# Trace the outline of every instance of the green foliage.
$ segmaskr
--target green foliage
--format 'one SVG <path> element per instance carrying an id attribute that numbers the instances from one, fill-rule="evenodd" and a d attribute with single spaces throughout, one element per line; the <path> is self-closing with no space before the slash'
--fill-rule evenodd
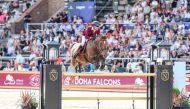
<path id="1" fill-rule="evenodd" d="M 186 93 L 182 90 L 180 93 L 180 90 L 177 88 L 173 88 L 173 103 L 174 107 L 190 107 L 190 102 L 189 98 Z"/>
<path id="2" fill-rule="evenodd" d="M 180 94 L 180 90 L 178 88 L 174 87 L 173 89 L 173 93 L 178 97 Z"/>
<path id="3" fill-rule="evenodd" d="M 186 107 L 190 107 L 190 100 L 189 99 L 185 99 L 182 103 L 181 105 Z"/>

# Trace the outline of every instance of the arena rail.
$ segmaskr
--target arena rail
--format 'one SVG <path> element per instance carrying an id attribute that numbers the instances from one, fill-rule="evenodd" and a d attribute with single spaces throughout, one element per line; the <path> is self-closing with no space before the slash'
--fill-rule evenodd
<path id="1" fill-rule="evenodd" d="M 135 60 L 133 61 L 141 60 L 150 61 L 150 58 L 106 58 L 109 60 Z M 181 61 L 185 62 L 190 61 L 190 59 L 186 58 L 171 58 L 172 61 Z M 0 59 L 1 60 L 14 60 L 17 58 L 13 56 L 14 57 L 5 56 L 1 56 Z M 62 59 L 69 59 L 70 58 L 71 60 L 71 57 L 69 56 L 61 56 Z M 27 56 L 24 56 L 23 54 L 23 58 L 25 59 L 29 59 L 31 57 Z M 43 57 L 37 57 L 34 59 L 39 60 L 43 59 L 41 58 Z"/>
<path id="2" fill-rule="evenodd" d="M 146 77 L 154 77 L 157 75 L 154 73 L 145 73 L 141 74 L 131 73 L 63 73 L 63 76 L 94 76 L 92 77 L 97 76 L 118 76 L 116 77 L 121 76 L 126 76 L 131 77 L 135 76 Z"/>
<path id="3" fill-rule="evenodd" d="M 144 97 L 62 97 L 62 100 L 145 100 L 148 98 Z"/>
<path id="4" fill-rule="evenodd" d="M 147 86 L 145 85 L 67 85 L 69 86 L 65 85 L 64 84 L 63 88 L 106 88 L 107 89 L 112 88 L 110 89 L 115 88 L 144 88 Z"/>

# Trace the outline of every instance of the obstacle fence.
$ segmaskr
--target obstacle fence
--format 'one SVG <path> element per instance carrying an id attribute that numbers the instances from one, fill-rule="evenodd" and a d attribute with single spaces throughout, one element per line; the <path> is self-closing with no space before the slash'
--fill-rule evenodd
<path id="1" fill-rule="evenodd" d="M 62 100 L 145 100 L 148 98 L 144 97 L 62 97 Z"/>
<path id="2" fill-rule="evenodd" d="M 101 91 L 110 90 L 108 91 L 115 89 L 128 89 L 126 88 L 133 89 L 142 89 L 149 88 L 149 84 L 137 85 L 97 85 L 92 84 L 92 85 L 87 84 L 84 84 L 80 85 L 63 85 L 63 88 L 69 90 L 80 90 L 80 91 L 88 89 L 92 89 L 96 91 Z M 145 78 L 152 77 L 156 77 L 156 75 L 155 73 L 137 74 L 128 74 L 130 73 L 124 74 L 116 74 L 118 73 L 112 74 L 78 74 L 68 73 L 64 73 L 63 76 L 66 77 L 72 77 L 81 78 L 85 79 L 93 77 L 133 77 Z M 88 100 L 92 100 L 97 101 L 98 109 L 100 108 L 99 103 L 104 100 L 129 100 L 133 101 L 133 109 L 134 107 L 134 102 L 138 100 L 139 101 L 145 101 L 151 98 L 143 97 L 62 97 L 62 100 L 69 100 L 67 101 L 76 100 L 83 101 Z M 118 91 L 121 92 L 126 92 L 128 91 L 123 90 Z M 132 92 L 133 92 L 133 90 L 129 90 Z"/>
<path id="3" fill-rule="evenodd" d="M 69 73 L 65 73 L 63 74 L 64 82 L 63 89 L 65 90 L 69 90 L 88 91 L 100 91 L 119 92 L 141 92 L 146 93 L 148 85 L 147 84 L 147 77 L 155 77 L 155 74 L 153 73 L 141 74 L 131 74 L 127 73 L 117 74 L 119 73 L 111 74 L 112 73 L 106 74 L 79 74 Z"/>
<path id="4" fill-rule="evenodd" d="M 63 84 L 62 89 L 68 91 L 93 91 L 118 92 L 136 92 L 145 93 L 146 91 L 146 76 L 154 76 L 154 74 L 135 74 L 123 73 L 121 74 L 117 73 L 113 74 L 109 73 L 105 74 L 92 74 L 90 73 L 84 74 L 64 73 L 63 72 L 62 82 Z M 39 72 L 31 72 L 5 71 L 1 71 L 0 74 L 0 88 L 19 89 L 39 89 L 40 83 L 40 77 Z M 82 81 L 84 83 L 81 83 L 81 79 Z M 10 81 L 10 77 L 12 78 Z"/>

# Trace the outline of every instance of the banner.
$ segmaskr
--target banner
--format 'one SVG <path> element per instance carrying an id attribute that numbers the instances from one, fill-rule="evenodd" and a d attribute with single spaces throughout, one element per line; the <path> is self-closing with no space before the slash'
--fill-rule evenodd
<path id="1" fill-rule="evenodd" d="M 63 77 L 63 83 L 65 88 L 68 89 L 66 87 L 71 85 L 73 87 L 77 86 L 77 88 L 79 89 L 77 90 L 84 90 L 81 88 L 92 89 L 96 89 L 100 91 L 104 91 L 106 89 L 110 91 L 117 91 L 140 92 L 146 92 L 146 86 L 147 82 L 146 77 L 134 76 L 103 76 L 99 75 L 101 76 L 71 76 Z M 78 86 L 86 86 L 88 87 L 79 87 Z M 105 86 L 113 86 L 110 88 Z M 103 86 L 101 87 L 96 87 L 97 86 Z M 94 85 L 95 87 L 90 87 Z M 76 89 L 75 87 L 74 89 Z"/>
<path id="2" fill-rule="evenodd" d="M 77 90 L 96 91 L 115 91 L 142 92 L 146 92 L 146 86 L 147 82 L 146 77 L 136 76 L 101 76 L 101 73 L 100 76 L 63 76 L 62 79 L 63 90 Z M 39 72 L 29 72 L 31 73 L 25 72 L 0 72 L 0 88 L 8 88 L 13 89 L 11 88 L 22 89 L 39 89 L 40 85 L 40 77 Z M 111 86 L 111 88 L 99 88 L 96 86 Z M 93 87 L 88 87 L 90 86 L 95 86 Z M 122 86 L 124 87 L 119 87 Z"/>
<path id="3" fill-rule="evenodd" d="M 186 88 L 186 92 L 190 93 L 190 74 L 186 74 L 185 84 Z"/>
<path id="4" fill-rule="evenodd" d="M 69 4 L 68 9 L 68 14 L 70 17 L 79 16 L 80 16 L 85 23 L 87 23 L 91 22 L 91 21 L 95 14 L 95 6 L 94 2 L 73 2 Z"/>
<path id="5" fill-rule="evenodd" d="M 39 88 L 40 84 L 40 78 L 39 73 L 36 72 L 32 73 L 24 72 L 26 73 L 17 72 L 13 73 L 1 72 L 0 75 L 0 88 L 19 88 L 17 89 L 24 88 L 30 88 L 35 89 Z"/>

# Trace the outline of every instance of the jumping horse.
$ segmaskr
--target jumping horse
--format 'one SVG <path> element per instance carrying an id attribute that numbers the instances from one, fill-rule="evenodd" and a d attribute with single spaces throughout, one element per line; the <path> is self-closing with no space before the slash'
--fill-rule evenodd
<path id="1" fill-rule="evenodd" d="M 103 70 L 105 65 L 105 58 L 107 57 L 108 47 L 107 41 L 105 36 L 99 36 L 94 39 L 90 39 L 87 43 L 83 52 L 84 53 L 80 53 L 74 58 L 72 57 L 71 61 L 71 65 L 75 67 L 76 72 L 82 73 L 81 72 L 81 67 L 85 65 L 90 64 L 90 63 L 96 65 L 96 66 L 98 69 Z M 79 43 L 73 43 L 75 44 L 71 45 L 70 50 L 70 54 L 73 55 L 74 55 L 74 54 L 80 45 Z"/>

